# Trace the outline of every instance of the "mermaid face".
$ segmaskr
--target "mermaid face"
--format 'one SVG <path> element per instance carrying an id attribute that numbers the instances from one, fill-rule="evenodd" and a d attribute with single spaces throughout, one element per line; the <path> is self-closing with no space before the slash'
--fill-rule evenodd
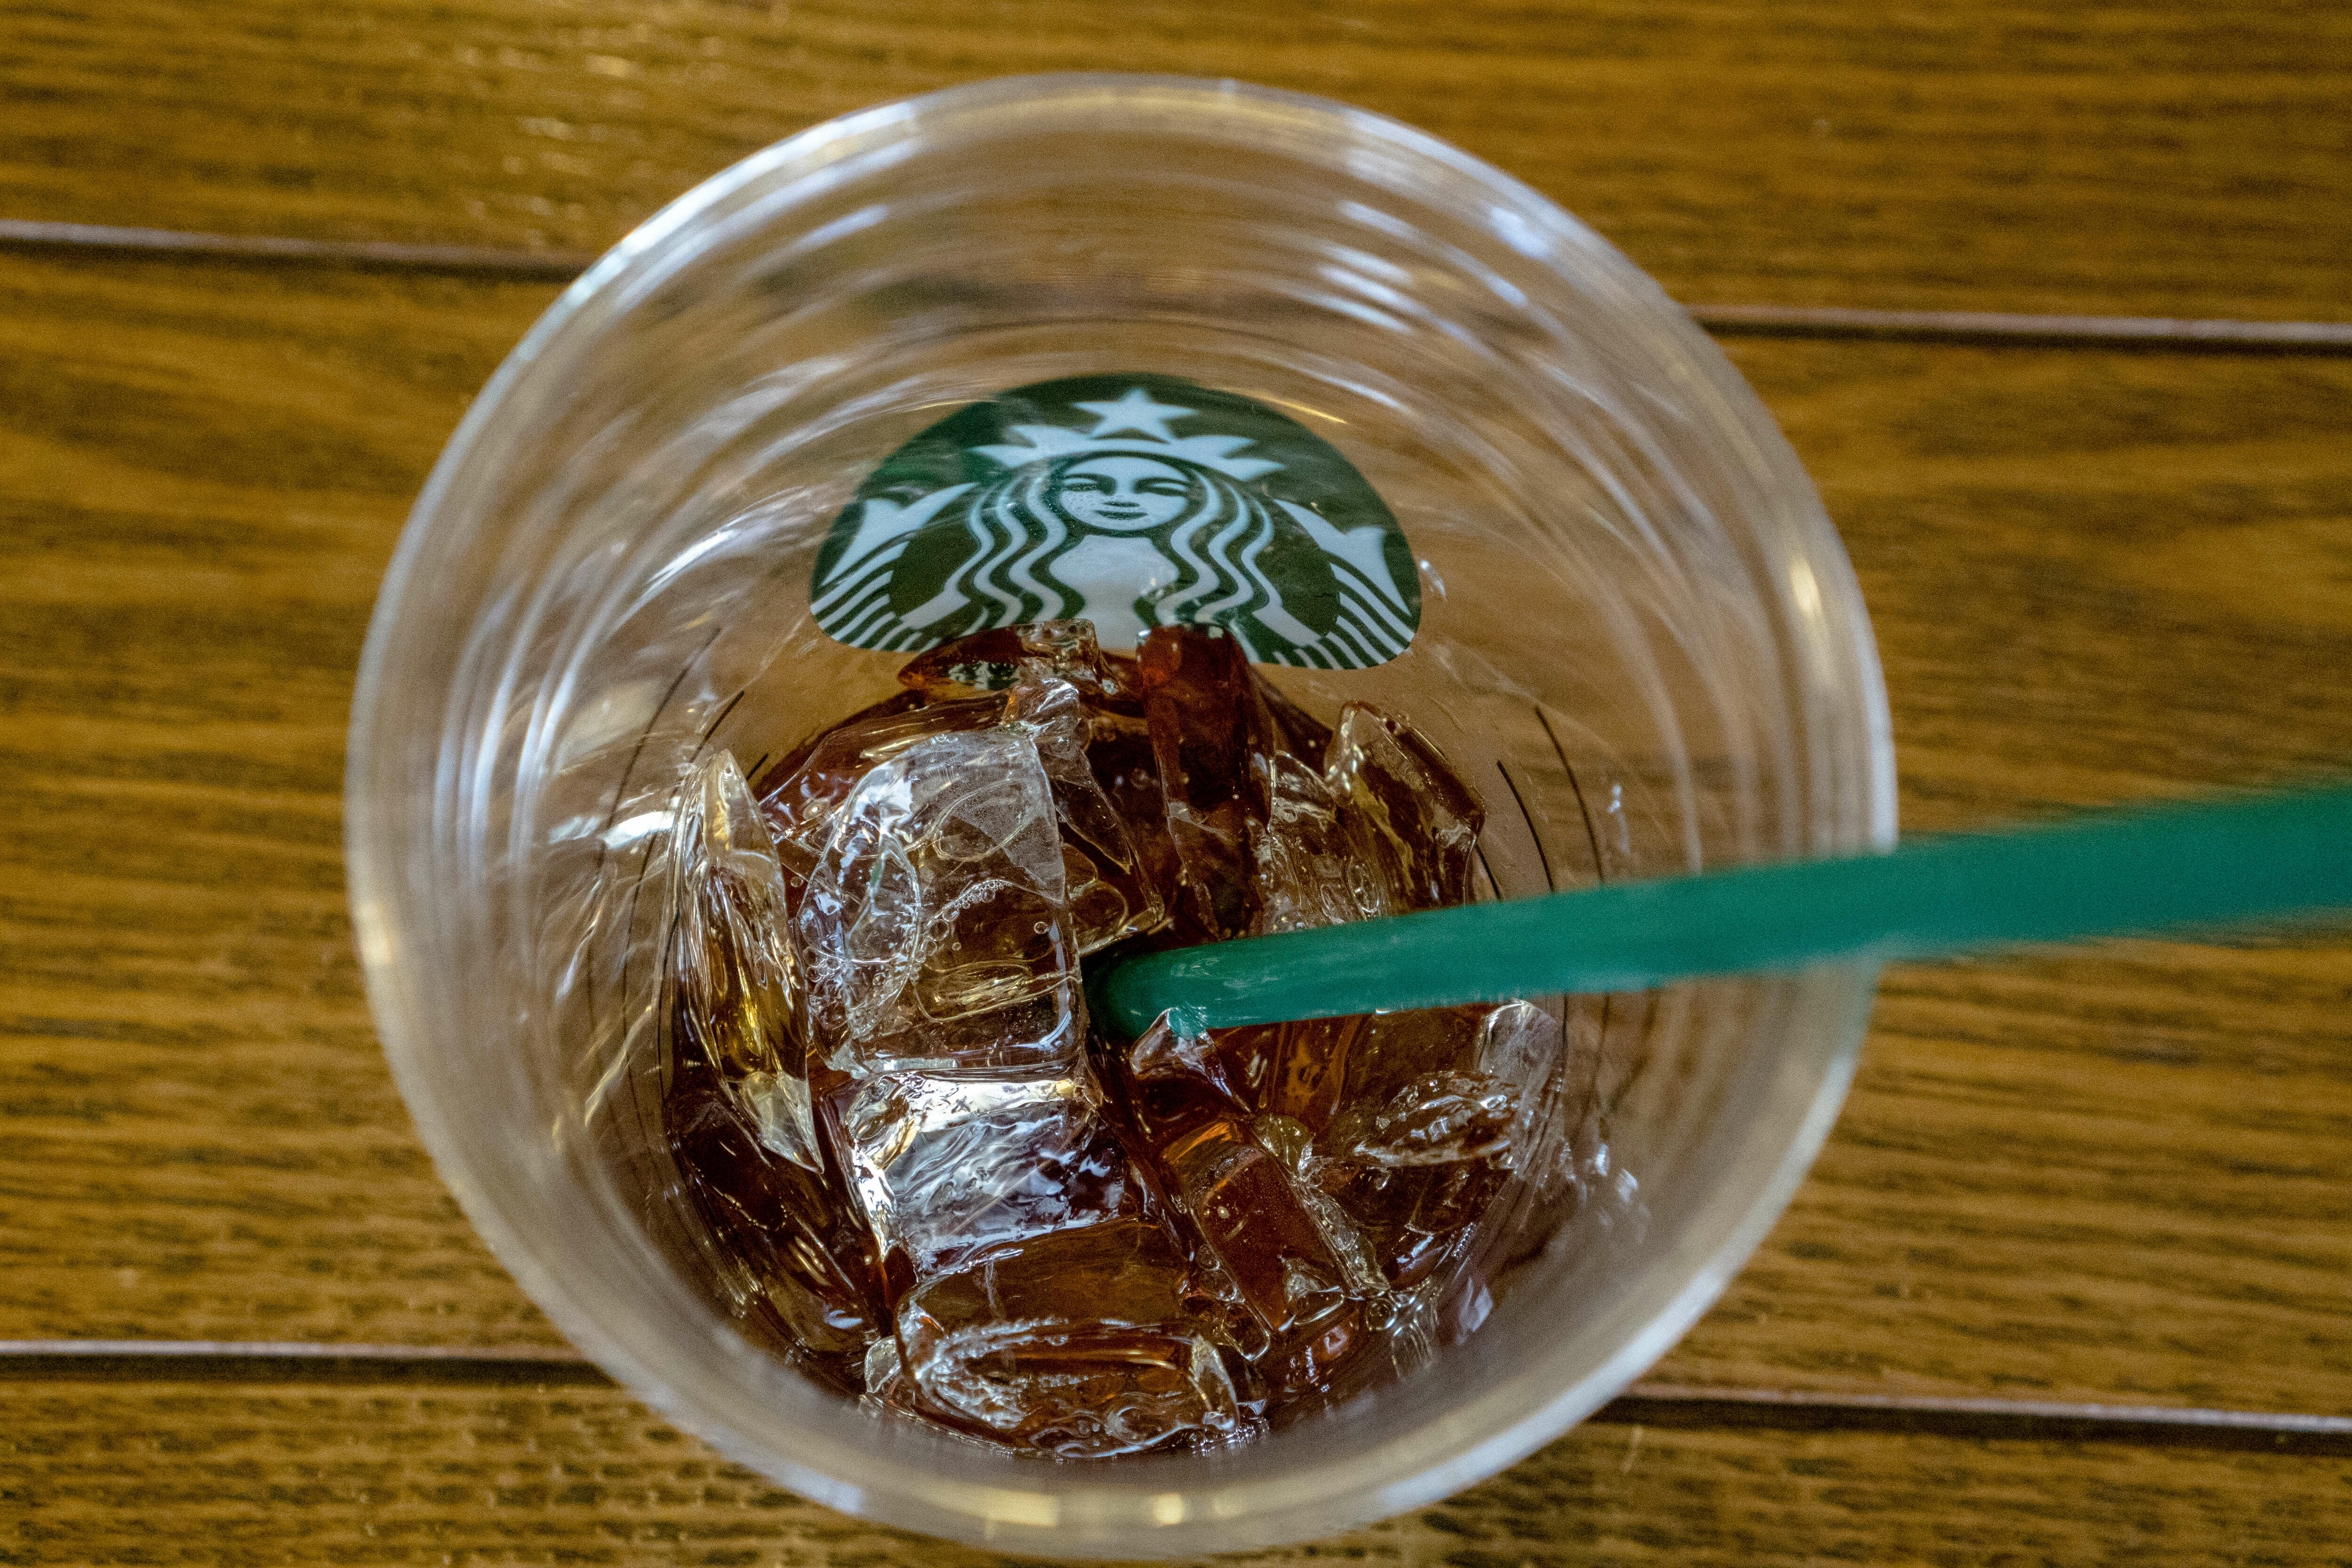
<path id="1" fill-rule="evenodd" d="M 1089 527 L 1111 532 L 1140 533 L 1166 525 L 1184 511 L 1192 497 L 1192 482 L 1182 471 L 1164 463 L 1141 456 L 1105 456 L 1077 463 L 1063 474 L 1053 498 L 1066 514 Z"/>

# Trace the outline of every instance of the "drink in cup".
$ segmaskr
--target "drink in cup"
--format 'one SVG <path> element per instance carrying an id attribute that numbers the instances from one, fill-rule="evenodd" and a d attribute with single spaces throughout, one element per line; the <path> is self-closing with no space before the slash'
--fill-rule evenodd
<path id="1" fill-rule="evenodd" d="M 1124 944 L 1221 939 L 1357 914 L 1863 847 L 1892 837 L 1891 749 L 1868 630 L 1843 553 L 1794 457 L 1721 354 L 1645 278 L 1550 203 L 1451 147 L 1344 106 L 1223 84 L 1109 77 L 993 82 L 849 116 L 747 160 L 653 219 L 567 292 L 477 402 L 417 506 L 373 626 L 354 719 L 349 821 L 354 911 L 385 1047 L 425 1138 L 473 1220 L 558 1327 L 667 1416 L 805 1496 L 873 1518 L 1014 1551 L 1117 1557 L 1226 1550 L 1330 1531 L 1442 1496 L 1519 1458 L 1616 1392 L 1696 1320 L 1786 1202 L 1844 1091 L 1872 981 L 1864 970 L 1714 981 L 1636 996 L 1539 997 L 1457 1018 L 1408 1015 L 1088 1046 L 1085 966 Z"/>
<path id="2" fill-rule="evenodd" d="M 704 1286 L 746 1331 L 843 1396 L 1013 1450 L 1073 1459 L 1232 1447 L 1409 1375 L 1470 1331 L 1581 1199 L 1565 1117 L 1560 1003 L 1520 1001 L 1192 1031 L 1166 1016 L 1135 1037 L 1088 1009 L 1083 973 L 1138 952 L 1462 904 L 1480 883 L 1478 795 L 1407 719 L 1353 702 L 1325 726 L 1254 673 L 1251 617 L 1140 626 L 1172 600 L 1146 574 L 1126 585 L 1128 651 L 1103 647 L 1089 619 L 987 626 L 925 650 L 898 672 L 906 690 L 798 743 L 747 782 L 733 751 L 711 751 L 687 773 L 669 843 L 665 1123 L 681 1199 L 707 1226 Z"/>

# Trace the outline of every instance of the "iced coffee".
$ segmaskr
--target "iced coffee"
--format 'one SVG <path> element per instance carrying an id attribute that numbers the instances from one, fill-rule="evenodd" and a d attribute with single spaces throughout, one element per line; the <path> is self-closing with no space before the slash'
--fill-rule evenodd
<path id="1" fill-rule="evenodd" d="M 1102 650 L 1087 621 L 989 628 L 928 650 L 903 667 L 898 695 L 840 721 L 747 778 L 724 751 L 698 764 L 681 788 L 672 854 L 666 1133 L 677 1174 L 741 1322 L 813 1376 L 887 1417 L 927 1422 L 988 1444 L 1071 1460 L 1231 1445 L 1407 1374 L 1475 1320 L 1460 1310 L 1492 1268 L 1557 1051 L 1558 1018 L 1524 1001 L 1181 1033 L 1165 1019 L 1129 1039 L 1087 1009 L 1088 971 L 1135 952 L 1401 914 L 1472 899 L 1482 809 L 1477 795 L 1408 717 L 1351 701 L 1327 725 L 1285 698 L 1218 627 L 1152 627 L 1130 657 Z"/>

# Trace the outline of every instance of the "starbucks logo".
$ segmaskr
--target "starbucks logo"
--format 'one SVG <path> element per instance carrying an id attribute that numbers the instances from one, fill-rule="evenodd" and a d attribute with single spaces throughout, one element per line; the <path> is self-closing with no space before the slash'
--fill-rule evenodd
<path id="1" fill-rule="evenodd" d="M 1129 374 L 1034 383 L 969 406 L 919 433 L 879 466 L 835 522 L 818 556 L 811 591 L 815 616 L 826 635 L 853 647 L 916 652 L 979 630 L 1045 619 L 1088 619 L 1105 648 L 1131 651 L 1150 626 L 1220 626 L 1259 662 L 1337 669 L 1371 668 L 1402 654 L 1420 623 L 1418 583 L 1406 539 L 1384 504 L 1345 458 L 1305 426 L 1248 398 L 1160 375 Z"/>

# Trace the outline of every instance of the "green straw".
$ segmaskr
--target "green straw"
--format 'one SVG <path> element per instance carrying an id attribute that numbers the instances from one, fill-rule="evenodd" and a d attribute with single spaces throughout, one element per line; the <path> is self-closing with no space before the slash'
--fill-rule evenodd
<path id="1" fill-rule="evenodd" d="M 1138 1035 L 1165 1011 L 1180 1031 L 1570 992 L 1629 991 L 1706 973 L 1790 970 L 1822 961 L 1927 958 L 2000 945 L 2130 933 L 2352 907 L 2352 789 L 2340 789 L 2075 818 L 2060 825 L 1917 840 L 1880 855 L 1737 868 L 1715 873 L 1438 910 L 1141 955 L 1108 969 L 1090 986 L 1095 1005 L 1118 1029 Z"/>

